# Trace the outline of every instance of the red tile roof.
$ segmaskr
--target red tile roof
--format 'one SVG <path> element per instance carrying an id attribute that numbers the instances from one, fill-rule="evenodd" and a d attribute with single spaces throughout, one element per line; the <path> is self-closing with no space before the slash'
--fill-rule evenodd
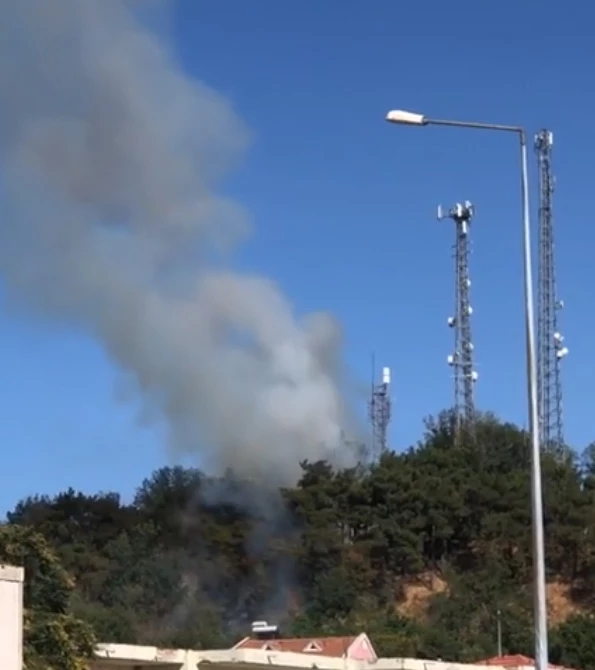
<path id="1" fill-rule="evenodd" d="M 477 662 L 478 665 L 501 666 L 506 667 L 535 666 L 535 662 L 533 658 L 518 654 L 510 655 L 497 656 Z M 562 669 L 562 666 L 550 664 L 548 668 L 557 669 Z"/>
<path id="2" fill-rule="evenodd" d="M 477 662 L 478 664 L 487 665 L 495 665 L 507 667 L 526 666 L 534 666 L 534 660 L 528 657 L 518 654 L 514 655 L 509 655 L 497 656 Z"/>
<path id="3" fill-rule="evenodd" d="M 291 638 L 264 640 L 248 637 L 239 642 L 234 648 L 237 649 L 260 649 L 267 648 L 272 650 L 299 653 L 311 653 L 325 656 L 342 658 L 346 654 L 349 648 L 357 638 L 353 636 L 347 637 L 298 638 Z"/>

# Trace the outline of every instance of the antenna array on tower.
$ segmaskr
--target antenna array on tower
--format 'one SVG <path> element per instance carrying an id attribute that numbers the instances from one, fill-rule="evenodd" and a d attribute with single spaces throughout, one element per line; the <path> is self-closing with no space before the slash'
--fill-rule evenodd
<path id="1" fill-rule="evenodd" d="M 472 308 L 470 302 L 469 252 L 470 254 L 469 236 L 470 226 L 474 213 L 474 207 L 468 200 L 462 204 L 458 203 L 447 212 L 443 212 L 442 207 L 438 207 L 438 219 L 450 218 L 455 222 L 456 238 L 454 249 L 455 263 L 455 314 L 448 318 L 448 325 L 455 331 L 455 346 L 453 354 L 448 356 L 448 363 L 454 370 L 454 409 L 456 424 L 456 441 L 460 442 L 463 433 L 472 434 L 475 420 L 474 385 L 478 377 L 473 364 L 473 346 L 471 334 L 471 320 Z"/>
<path id="2" fill-rule="evenodd" d="M 369 415 L 372 426 L 372 457 L 377 458 L 383 453 L 388 450 L 388 428 L 391 417 L 391 402 L 390 393 L 391 375 L 390 368 L 386 367 L 382 367 L 382 381 L 379 385 L 375 383 L 374 374 L 374 364 L 372 364 L 372 386 L 369 407 Z"/>
<path id="3" fill-rule="evenodd" d="M 539 234 L 538 239 L 539 249 L 538 272 L 538 344 L 537 348 L 539 419 L 540 438 L 542 446 L 555 446 L 560 447 L 564 444 L 560 366 L 561 361 L 568 353 L 563 337 L 558 329 L 558 312 L 563 306 L 563 302 L 557 298 L 556 283 L 552 205 L 554 185 L 551 162 L 553 142 L 552 131 L 542 130 L 535 136 L 535 149 L 537 154 L 539 174 Z"/>

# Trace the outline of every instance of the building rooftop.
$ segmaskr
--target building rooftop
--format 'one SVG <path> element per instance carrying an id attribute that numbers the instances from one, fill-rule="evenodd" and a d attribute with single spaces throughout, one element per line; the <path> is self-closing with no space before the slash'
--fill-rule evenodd
<path id="1" fill-rule="evenodd" d="M 482 665 L 497 666 L 505 668 L 514 668 L 535 666 L 535 662 L 534 659 L 520 654 L 515 654 L 513 655 L 509 655 L 497 656 L 480 661 L 477 663 Z M 558 665 L 548 664 L 551 669 L 560 669 L 563 667 Z"/>
<path id="2" fill-rule="evenodd" d="M 246 637 L 233 647 L 236 649 L 258 649 L 262 650 L 314 654 L 322 656 L 340 658 L 349 655 L 349 651 L 353 644 L 357 641 L 359 636 L 333 636 L 331 637 L 314 637 L 292 638 L 270 639 L 260 639 L 253 637 Z M 372 644 L 368 643 L 371 650 Z"/>
<path id="3" fill-rule="evenodd" d="M 494 670 L 508 670 L 513 667 L 529 670 L 534 666 L 533 659 L 521 656 L 501 657 L 501 665 L 497 664 L 496 659 L 490 659 L 474 664 L 453 663 L 427 659 L 399 658 L 377 658 L 372 661 L 325 655 L 318 652 L 302 652 L 255 649 L 248 647 L 225 650 L 175 650 L 119 644 L 101 644 L 96 647 L 95 657 L 90 666 L 92 670 L 121 670 L 135 667 L 141 670 L 219 670 L 300 670 L 393 670 L 483 670 L 488 664 Z"/>

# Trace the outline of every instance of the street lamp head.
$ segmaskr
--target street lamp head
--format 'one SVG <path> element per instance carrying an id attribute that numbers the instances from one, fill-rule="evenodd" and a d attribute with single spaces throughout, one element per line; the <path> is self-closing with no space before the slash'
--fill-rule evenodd
<path id="1" fill-rule="evenodd" d="M 387 113 L 385 120 L 391 123 L 409 125 L 427 125 L 428 122 L 424 115 L 412 112 L 401 110 L 392 110 Z"/>

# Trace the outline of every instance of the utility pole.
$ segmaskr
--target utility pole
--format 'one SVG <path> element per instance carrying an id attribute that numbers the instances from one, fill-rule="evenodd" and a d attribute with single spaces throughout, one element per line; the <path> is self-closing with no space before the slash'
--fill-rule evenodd
<path id="1" fill-rule="evenodd" d="M 519 149 L 519 170 L 521 193 L 521 215 L 524 309 L 527 395 L 530 438 L 532 539 L 534 575 L 534 606 L 535 662 L 537 670 L 549 670 L 548 653 L 547 602 L 546 584 L 541 451 L 539 424 L 539 411 L 534 318 L 534 289 L 531 250 L 531 223 L 527 147 L 527 133 L 523 126 L 430 117 L 416 112 L 394 109 L 386 113 L 386 121 L 394 124 L 419 127 L 438 126 L 463 129 L 506 133 L 517 137 Z"/>
<path id="2" fill-rule="evenodd" d="M 456 235 L 454 248 L 455 268 L 455 313 L 447 321 L 450 328 L 454 329 L 455 337 L 454 353 L 447 357 L 448 364 L 454 369 L 454 409 L 456 426 L 455 443 L 460 444 L 464 433 L 473 436 L 475 420 L 474 387 L 479 375 L 474 369 L 473 356 L 473 346 L 471 332 L 471 316 L 473 311 L 470 302 L 470 292 L 471 282 L 469 274 L 469 263 L 470 247 L 469 240 L 470 226 L 474 213 L 474 207 L 468 200 L 462 204 L 458 203 L 445 213 L 440 205 L 438 209 L 438 219 L 451 218 L 455 223 L 455 231 Z"/>
<path id="3" fill-rule="evenodd" d="M 538 323 L 537 346 L 538 390 L 539 422 L 540 440 L 542 447 L 552 447 L 559 449 L 564 445 L 561 377 L 560 373 L 561 361 L 568 353 L 563 337 L 558 328 L 558 313 L 564 306 L 563 302 L 557 298 L 555 260 L 554 232 L 552 202 L 555 182 L 552 172 L 552 162 L 553 132 L 543 129 L 535 136 L 535 144 L 539 173 L 539 225 L 538 242 L 539 250 L 538 273 Z"/>

